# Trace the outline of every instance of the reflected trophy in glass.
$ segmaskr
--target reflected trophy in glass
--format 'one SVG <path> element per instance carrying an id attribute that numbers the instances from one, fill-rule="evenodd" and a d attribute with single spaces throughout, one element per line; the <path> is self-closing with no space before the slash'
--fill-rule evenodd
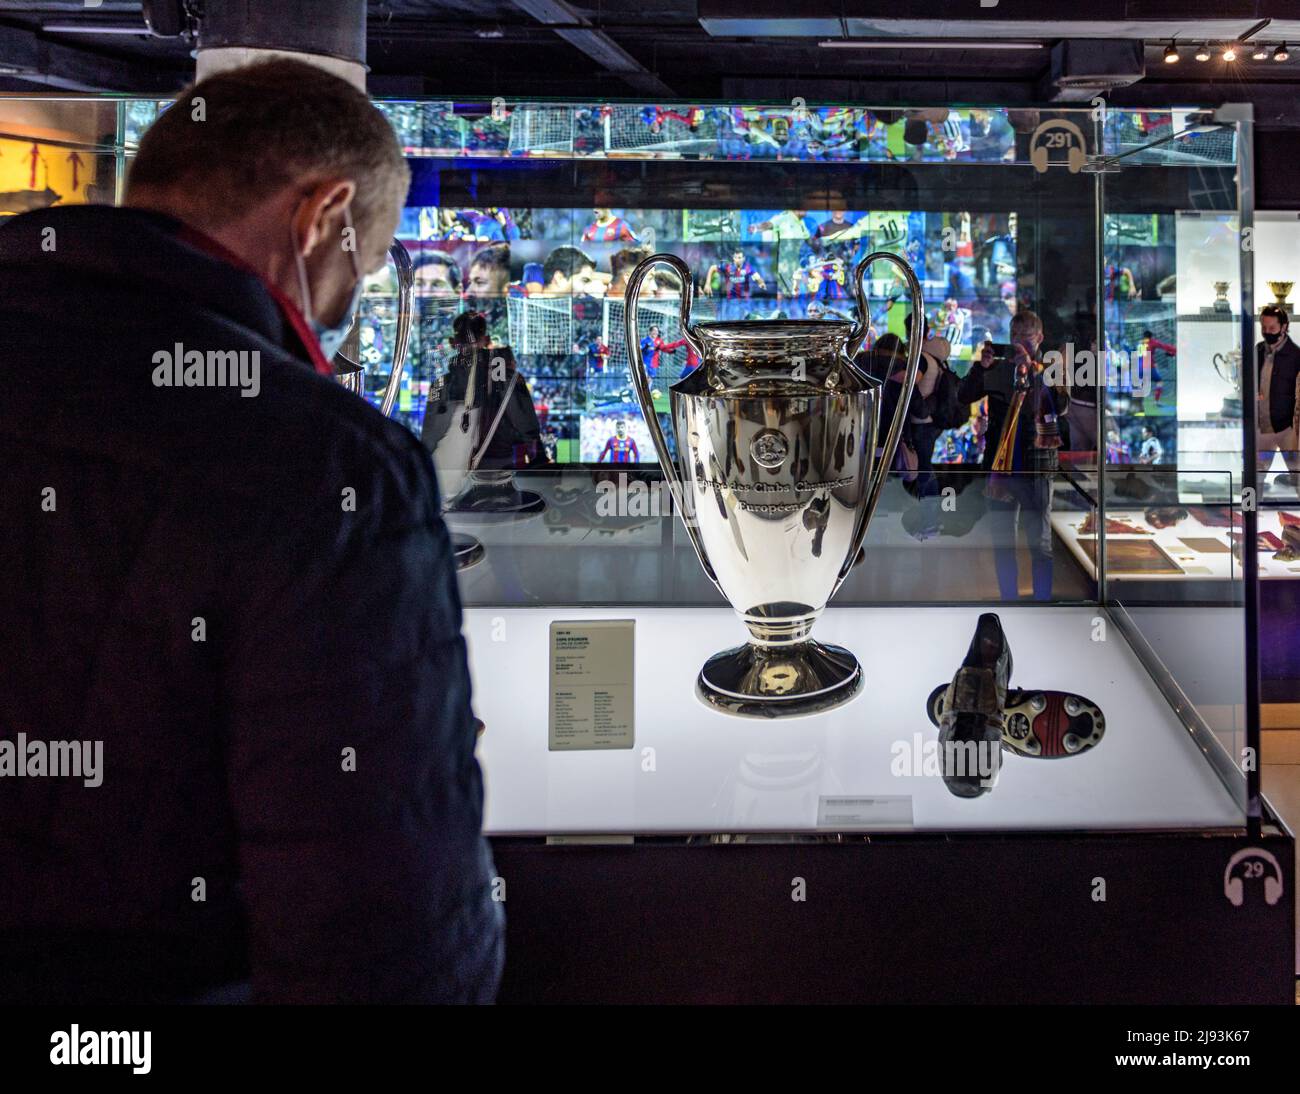
<path id="1" fill-rule="evenodd" d="M 387 417 L 395 404 L 408 353 L 414 316 L 414 272 L 409 254 L 401 241 L 394 241 L 389 250 L 389 257 L 394 265 L 398 290 L 398 305 L 390 377 L 381 402 L 380 411 Z M 346 388 L 360 395 L 365 395 L 365 365 L 338 352 L 332 363 L 336 380 Z M 348 343 L 353 343 L 358 336 L 353 313 L 354 326 L 349 330 Z"/>
<path id="2" fill-rule="evenodd" d="M 656 254 L 639 263 L 627 284 L 625 322 L 632 380 L 650 435 L 692 545 L 705 572 L 747 626 L 751 641 L 708 658 L 697 679 L 697 695 L 717 710 L 752 717 L 785 717 L 819 713 L 850 701 L 862 688 L 862 668 L 852 652 L 811 638 L 815 622 L 856 561 L 899 442 L 920 359 L 921 339 L 911 339 L 897 409 L 882 444 L 878 444 L 883 385 L 852 362 L 867 337 L 869 316 L 863 277 L 876 261 L 896 265 L 908 286 L 913 317 L 924 314 L 921 287 L 909 264 L 890 252 L 875 252 L 859 262 L 853 278 L 859 321 L 774 320 L 689 323 L 694 288 L 690 269 L 673 254 Z M 702 363 L 668 390 L 677 457 L 670 450 L 653 401 L 652 385 L 641 356 L 637 314 L 643 281 L 658 264 L 671 268 L 681 281 L 681 333 Z"/>
<path id="3" fill-rule="evenodd" d="M 1221 378 L 1231 385 L 1238 394 L 1224 398 L 1221 413 L 1224 418 L 1241 418 L 1244 410 L 1240 396 L 1241 372 L 1241 349 L 1234 348 L 1223 354 L 1215 353 L 1212 358 L 1215 369 Z"/>

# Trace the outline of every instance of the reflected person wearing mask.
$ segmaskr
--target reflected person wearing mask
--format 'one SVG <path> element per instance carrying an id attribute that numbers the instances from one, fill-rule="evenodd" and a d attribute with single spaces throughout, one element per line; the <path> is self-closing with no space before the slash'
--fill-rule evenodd
<path id="1" fill-rule="evenodd" d="M 1263 340 L 1257 346 L 1258 385 L 1257 390 L 1257 463 L 1259 472 L 1268 472 L 1277 451 L 1281 453 L 1288 472 L 1278 480 L 1292 487 L 1300 485 L 1300 381 L 1300 349 L 1289 339 L 1289 315 L 1279 305 L 1269 304 L 1261 310 L 1260 325 Z"/>

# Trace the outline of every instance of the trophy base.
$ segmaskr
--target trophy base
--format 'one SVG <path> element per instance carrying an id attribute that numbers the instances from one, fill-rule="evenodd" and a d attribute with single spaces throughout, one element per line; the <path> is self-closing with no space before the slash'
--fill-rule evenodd
<path id="1" fill-rule="evenodd" d="M 462 492 L 447 505 L 447 511 L 461 515 L 532 515 L 542 512 L 547 507 L 544 499 L 534 491 L 517 489 L 511 484 L 476 484 Z"/>
<path id="2" fill-rule="evenodd" d="M 782 646 L 760 646 L 748 643 L 716 654 L 701 668 L 696 687 L 698 698 L 713 708 L 731 715 L 765 719 L 808 716 L 831 710 L 853 699 L 862 689 L 863 675 L 856 657 L 845 648 L 809 640 Z"/>
<path id="3" fill-rule="evenodd" d="M 1225 397 L 1222 404 L 1221 413 L 1221 418 L 1240 419 L 1243 415 L 1243 407 L 1242 400 L 1238 398 Z"/>
<path id="4" fill-rule="evenodd" d="M 463 571 L 479 563 L 485 557 L 485 549 L 482 543 L 472 536 L 456 532 L 450 534 L 455 564 L 458 571 Z"/>

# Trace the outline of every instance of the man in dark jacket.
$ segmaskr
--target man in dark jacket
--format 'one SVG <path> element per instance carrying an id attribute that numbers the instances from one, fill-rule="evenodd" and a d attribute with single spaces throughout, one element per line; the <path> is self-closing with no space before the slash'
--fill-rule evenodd
<path id="1" fill-rule="evenodd" d="M 143 138 L 123 207 L 47 209 L 0 226 L 0 319 L 6 331 L 0 409 L 0 682 L 0 999 L 7 1001 L 491 1001 L 502 964 L 502 906 L 492 898 L 493 865 L 481 832 L 482 795 L 458 594 L 430 458 L 416 438 L 333 381 L 329 365 L 363 273 L 380 267 L 395 230 L 409 177 L 392 130 L 358 90 L 302 62 L 275 62 L 213 77 L 181 97 Z M 76 756 L 103 756 L 94 778 L 74 777 Z"/>
<path id="2" fill-rule="evenodd" d="M 1267 471 L 1272 463 L 1275 451 L 1280 451 L 1293 483 L 1300 472 L 1300 424 L 1297 420 L 1297 387 L 1300 380 L 1300 349 L 1289 338 L 1289 315 L 1280 306 L 1270 304 L 1262 309 L 1260 323 L 1263 340 L 1257 346 L 1257 390 L 1258 394 L 1257 449 L 1259 471 Z"/>

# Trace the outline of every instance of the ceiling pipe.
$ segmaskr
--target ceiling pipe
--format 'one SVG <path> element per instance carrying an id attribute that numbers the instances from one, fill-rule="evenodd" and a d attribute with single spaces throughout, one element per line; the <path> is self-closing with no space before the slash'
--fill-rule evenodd
<path id="1" fill-rule="evenodd" d="M 270 57 L 288 56 L 311 62 L 347 80 L 362 91 L 366 90 L 366 0 L 279 0 L 273 5 L 261 0 L 206 0 L 198 29 L 197 80 Z"/>

